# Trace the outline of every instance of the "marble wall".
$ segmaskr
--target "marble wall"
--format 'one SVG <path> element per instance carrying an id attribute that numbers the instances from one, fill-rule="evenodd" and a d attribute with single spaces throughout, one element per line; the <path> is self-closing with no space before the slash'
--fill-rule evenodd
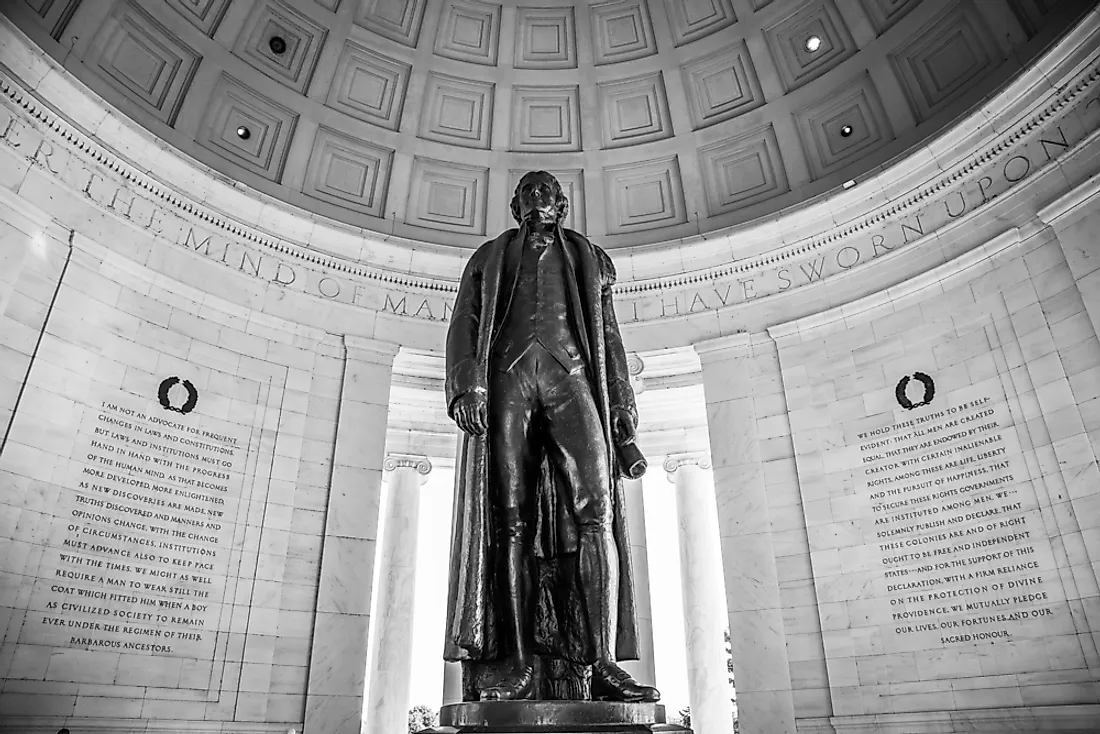
<path id="1" fill-rule="evenodd" d="M 818 327 L 776 329 L 784 387 L 794 406 L 790 418 L 834 713 L 835 717 L 1055 705 L 1098 699 L 1095 615 L 1098 588 L 1088 549 L 1097 539 L 1089 527 L 1097 459 L 1081 411 L 1095 396 L 1100 360 L 1095 333 L 1058 241 L 1048 229 L 1023 238 L 1013 230 L 941 272 L 933 271 L 920 287 Z"/>
<path id="2" fill-rule="evenodd" d="M 1043 212 L 1024 230 L 1013 228 L 904 285 L 769 330 L 697 344 L 703 368 L 720 516 L 741 721 L 750 730 L 920 731 L 1028 729 L 1039 725 L 1065 731 L 1088 728 L 1100 713 L 1100 659 L 1097 655 L 1096 493 L 1100 359 L 1092 292 L 1080 286 L 1096 273 L 1095 184 L 1090 184 Z"/>
<path id="3" fill-rule="evenodd" d="M 263 316 L 150 273 L 79 234 L 69 242 L 37 233 L 4 238 L 6 258 L 29 251 L 4 311 L 5 377 L 5 405 L 10 414 L 0 466 L 4 507 L 2 686 L 0 704 L 6 719 L 16 716 L 215 719 L 222 716 L 248 722 L 300 720 L 305 698 L 344 347 L 319 331 Z"/>

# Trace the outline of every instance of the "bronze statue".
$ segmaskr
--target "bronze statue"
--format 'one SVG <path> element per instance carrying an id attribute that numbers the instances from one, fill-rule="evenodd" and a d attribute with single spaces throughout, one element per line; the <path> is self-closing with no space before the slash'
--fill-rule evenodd
<path id="1" fill-rule="evenodd" d="M 610 257 L 580 234 L 560 226 L 569 204 L 554 176 L 542 171 L 526 174 L 519 182 L 510 208 L 519 225 L 479 247 L 463 272 L 446 342 L 448 412 L 461 429 L 445 658 L 463 662 L 465 700 L 580 699 L 651 702 L 659 699 L 658 691 L 631 678 L 615 661 L 637 658 L 636 624 L 621 476 L 644 471 L 644 460 L 633 445 L 638 414 L 610 292 L 616 276 Z"/>

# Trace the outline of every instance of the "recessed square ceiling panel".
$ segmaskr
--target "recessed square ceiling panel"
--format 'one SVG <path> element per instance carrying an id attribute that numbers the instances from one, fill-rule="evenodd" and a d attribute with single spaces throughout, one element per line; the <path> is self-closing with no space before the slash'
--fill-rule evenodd
<path id="1" fill-rule="evenodd" d="M 577 67 L 576 39 L 574 11 L 573 7 L 519 7 L 516 12 L 516 46 L 514 68 L 531 69 L 561 69 Z"/>
<path id="2" fill-rule="evenodd" d="M 901 82 L 912 110 L 918 121 L 923 121 L 961 97 L 970 88 L 1000 64 L 1003 55 L 974 5 L 966 0 L 949 7 L 920 29 L 889 57 Z"/>
<path id="3" fill-rule="evenodd" d="M 426 158 L 416 157 L 413 162 L 407 215 L 406 220 L 409 224 L 469 234 L 484 235 L 488 169 Z"/>
<path id="4" fill-rule="evenodd" d="M 106 80 L 127 98 L 162 122 L 173 126 L 187 89 L 200 62 L 199 53 L 173 34 L 133 2 L 121 2 L 116 5 L 110 16 L 101 27 L 93 47 L 95 51 L 87 60 Z"/>
<path id="5" fill-rule="evenodd" d="M 314 20 L 277 0 L 262 0 L 254 8 L 233 47 L 234 54 L 265 74 L 300 93 L 305 93 L 328 32 Z"/>
<path id="6" fill-rule="evenodd" d="M 788 192 L 789 186 L 773 127 L 769 124 L 700 149 L 700 164 L 703 173 L 708 215 L 714 217 L 753 205 Z"/>
<path id="7" fill-rule="evenodd" d="M 191 23 L 206 35 L 213 36 L 231 0 L 166 0 L 167 4 L 178 12 Z"/>
<path id="8" fill-rule="evenodd" d="M 670 27 L 675 45 L 680 46 L 705 37 L 729 27 L 737 21 L 732 4 L 732 0 L 664 0 L 663 4 L 668 15 Z"/>
<path id="9" fill-rule="evenodd" d="M 413 47 L 417 46 L 427 0 L 360 0 L 354 16 L 354 22 L 358 25 L 391 40 L 406 46 Z"/>
<path id="10" fill-rule="evenodd" d="M 657 54 L 657 48 L 647 4 L 642 0 L 615 0 L 591 5 L 590 10 L 592 40 L 595 65 L 601 65 L 629 61 Z"/>
<path id="11" fill-rule="evenodd" d="M 431 72 L 427 80 L 419 134 L 421 138 L 473 148 L 486 149 L 490 148 L 494 93 L 494 84 Z"/>
<path id="12" fill-rule="evenodd" d="M 921 0 L 860 0 L 877 34 L 880 35 L 891 27 L 918 5 Z"/>
<path id="13" fill-rule="evenodd" d="M 385 198 L 394 151 L 321 126 L 318 131 L 311 154 L 303 190 L 305 194 L 339 206 L 376 217 L 384 216 Z"/>
<path id="14" fill-rule="evenodd" d="M 223 73 L 216 83 L 199 129 L 198 142 L 209 150 L 227 160 L 269 180 L 277 181 L 281 179 L 286 156 L 298 119 L 297 113 L 258 93 L 227 74 Z"/>
<path id="15" fill-rule="evenodd" d="M 501 11 L 500 4 L 485 3 L 474 0 L 449 0 L 444 5 L 435 43 L 434 51 L 436 55 L 451 59 L 491 66 L 497 65 Z"/>
<path id="16" fill-rule="evenodd" d="M 729 119 L 757 108 L 766 103 L 746 43 L 742 40 L 734 45 L 720 49 L 703 57 L 685 62 L 681 68 L 685 92 L 688 100 L 693 129 L 700 129 Z"/>
<path id="17" fill-rule="evenodd" d="M 859 76 L 826 92 L 795 113 L 795 122 L 805 150 L 812 178 L 816 179 L 840 169 L 893 139 L 893 132 L 878 93 L 868 73 Z"/>
<path id="18" fill-rule="evenodd" d="M 517 86 L 512 88 L 512 150 L 529 152 L 581 151 L 579 100 L 579 88 L 575 86 Z"/>
<path id="19" fill-rule="evenodd" d="M 663 78 L 660 71 L 648 74 L 618 81 L 598 83 L 597 88 L 604 148 L 613 148 L 653 141 L 673 136 Z"/>
<path id="20" fill-rule="evenodd" d="M 389 130 L 398 129 L 412 67 L 404 62 L 386 56 L 349 39 L 345 45 L 338 63 L 326 104 L 354 117 Z"/>
<path id="21" fill-rule="evenodd" d="M 820 77 L 856 53 L 857 48 L 840 14 L 832 0 L 813 0 L 764 30 L 765 39 L 776 63 L 785 91 L 790 92 Z M 813 52 L 807 46 L 807 40 L 815 36 L 821 43 Z"/>
<path id="22" fill-rule="evenodd" d="M 652 160 L 607 167 L 603 169 L 606 197 L 608 234 L 623 234 L 636 231 L 654 229 L 687 222 L 679 165 L 676 155 Z"/>

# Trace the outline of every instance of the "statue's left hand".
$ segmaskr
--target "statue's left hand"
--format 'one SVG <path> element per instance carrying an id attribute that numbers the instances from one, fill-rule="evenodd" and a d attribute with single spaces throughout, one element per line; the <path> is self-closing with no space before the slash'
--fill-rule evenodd
<path id="1" fill-rule="evenodd" d="M 636 434 L 636 426 L 634 417 L 631 412 L 623 408 L 612 408 L 611 417 L 612 436 L 617 446 L 631 443 L 635 440 Z"/>

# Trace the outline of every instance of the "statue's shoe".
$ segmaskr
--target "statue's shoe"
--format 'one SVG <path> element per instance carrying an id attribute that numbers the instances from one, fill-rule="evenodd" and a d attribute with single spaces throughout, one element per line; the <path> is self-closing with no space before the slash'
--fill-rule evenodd
<path id="1" fill-rule="evenodd" d="M 480 694 L 482 700 L 486 701 L 503 700 L 520 700 L 530 698 L 534 692 L 534 682 L 533 667 L 528 665 L 505 677 L 495 685 L 482 690 Z"/>
<path id="2" fill-rule="evenodd" d="M 594 699 L 637 703 L 642 702 L 657 702 L 660 698 L 660 692 L 654 687 L 639 683 L 617 664 L 611 661 L 599 661 L 592 666 L 592 694 Z"/>

